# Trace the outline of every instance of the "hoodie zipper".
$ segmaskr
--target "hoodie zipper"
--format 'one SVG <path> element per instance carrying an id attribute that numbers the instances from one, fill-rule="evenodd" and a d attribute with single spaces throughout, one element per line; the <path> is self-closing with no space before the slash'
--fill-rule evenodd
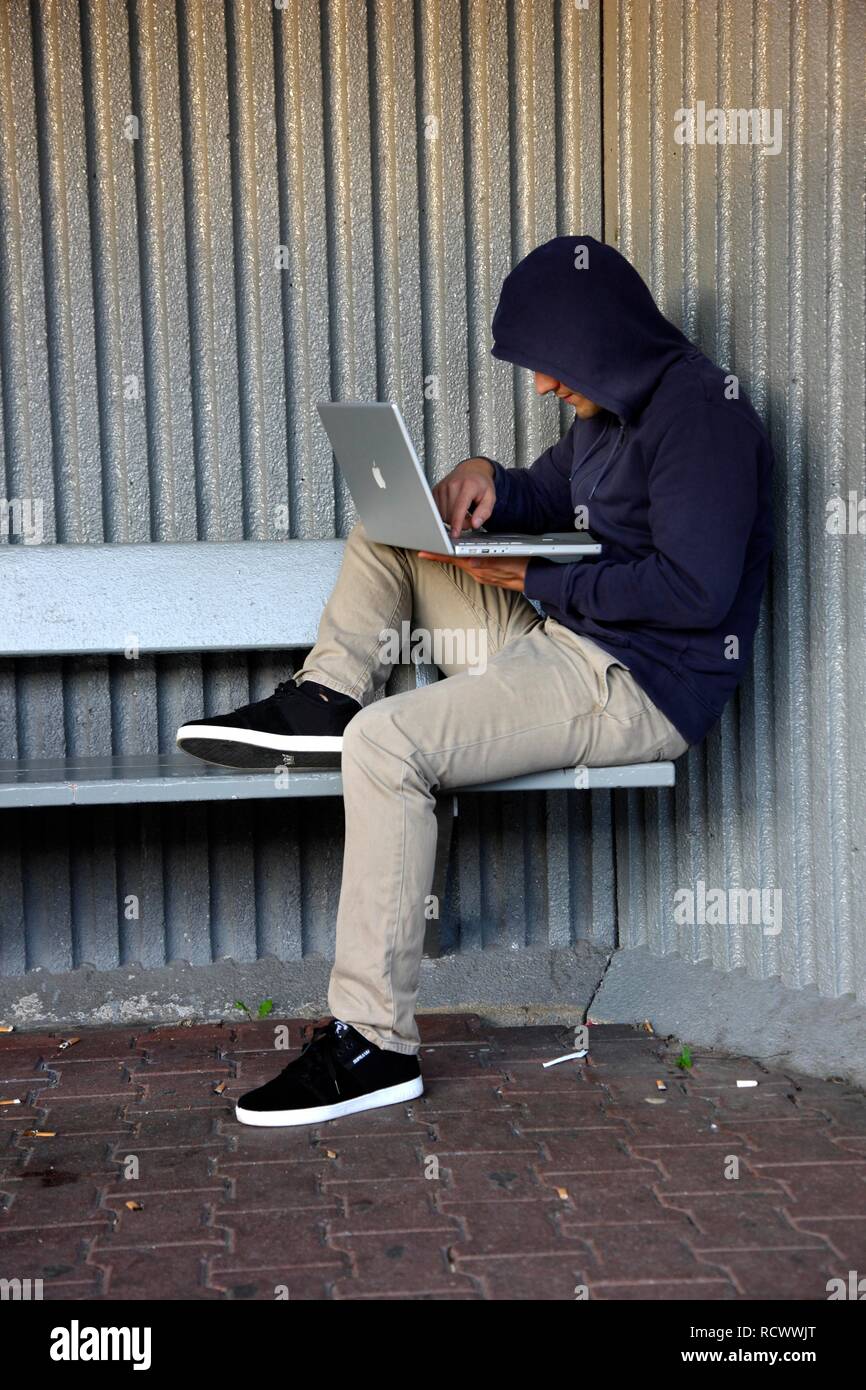
<path id="1" fill-rule="evenodd" d="M 570 484 L 579 472 L 593 455 L 602 445 L 607 435 L 610 428 L 610 421 L 606 420 L 600 434 L 572 470 L 569 477 Z"/>
<path id="2" fill-rule="evenodd" d="M 617 437 L 613 444 L 594 484 L 587 500 L 591 499 L 600 483 L 607 473 L 613 460 L 621 446 L 626 427 L 621 421 Z M 607 421 L 599 437 L 582 457 L 570 474 L 569 481 L 571 484 L 578 473 L 595 453 L 602 447 L 610 429 L 610 421 Z"/>
<path id="3" fill-rule="evenodd" d="M 614 459 L 622 444 L 626 428 L 625 424 L 621 423 L 617 437 L 611 449 L 595 483 L 589 495 L 588 501 L 592 499 L 598 487 L 608 472 Z"/>

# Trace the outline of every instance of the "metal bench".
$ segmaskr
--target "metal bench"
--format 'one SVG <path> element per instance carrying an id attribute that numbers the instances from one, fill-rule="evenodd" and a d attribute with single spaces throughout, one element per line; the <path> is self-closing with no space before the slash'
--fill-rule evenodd
<path id="1" fill-rule="evenodd" d="M 133 645 L 138 654 L 225 652 L 303 648 L 313 645 L 321 612 L 339 571 L 343 541 L 314 541 L 0 546 L 0 591 L 4 596 L 0 627 L 0 658 L 124 655 Z M 288 771 L 283 777 L 210 767 L 179 751 L 166 754 L 104 758 L 0 760 L 0 807 L 208 801 L 296 796 L 339 796 L 342 789 L 339 771 Z M 462 788 L 467 791 L 566 790 L 673 786 L 675 765 L 667 761 L 606 768 L 559 769 Z M 417 668 L 419 684 L 435 678 L 435 671 Z"/>

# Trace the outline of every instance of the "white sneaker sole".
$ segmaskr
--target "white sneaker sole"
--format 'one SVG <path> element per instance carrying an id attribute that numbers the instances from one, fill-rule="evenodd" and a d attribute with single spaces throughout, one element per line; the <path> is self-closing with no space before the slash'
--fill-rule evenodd
<path id="1" fill-rule="evenodd" d="M 176 732 L 176 744 L 184 752 L 211 764 L 244 770 L 273 772 L 276 767 L 283 765 L 301 768 L 321 765 L 338 768 L 343 742 L 343 736 L 279 735 L 250 730 L 197 723 L 181 726 Z"/>
<path id="2" fill-rule="evenodd" d="M 236 1104 L 235 1112 L 237 1120 L 244 1124 L 261 1127 L 276 1127 L 315 1124 L 360 1112 L 412 1100 L 423 1094 L 423 1081 L 420 1077 L 352 1099 L 330 1105 L 307 1108 L 301 1110 L 261 1111 L 246 1110 Z"/>

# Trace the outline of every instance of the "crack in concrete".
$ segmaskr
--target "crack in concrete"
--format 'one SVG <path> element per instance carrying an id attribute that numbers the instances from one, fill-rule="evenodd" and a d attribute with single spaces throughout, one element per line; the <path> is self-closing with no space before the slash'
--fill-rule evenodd
<path id="1" fill-rule="evenodd" d="M 601 989 L 616 953 L 616 947 L 609 952 L 603 969 L 598 981 L 587 1004 L 583 1021 L 589 1023 L 591 1010 L 595 1000 Z"/>

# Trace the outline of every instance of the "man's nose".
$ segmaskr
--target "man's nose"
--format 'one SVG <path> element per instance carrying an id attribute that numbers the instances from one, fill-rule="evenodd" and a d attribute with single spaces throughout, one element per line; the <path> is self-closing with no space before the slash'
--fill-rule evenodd
<path id="1" fill-rule="evenodd" d="M 552 390 L 555 390 L 558 385 L 557 381 L 553 378 L 540 374 L 536 374 L 535 384 L 537 393 L 541 395 L 546 394 Z"/>

